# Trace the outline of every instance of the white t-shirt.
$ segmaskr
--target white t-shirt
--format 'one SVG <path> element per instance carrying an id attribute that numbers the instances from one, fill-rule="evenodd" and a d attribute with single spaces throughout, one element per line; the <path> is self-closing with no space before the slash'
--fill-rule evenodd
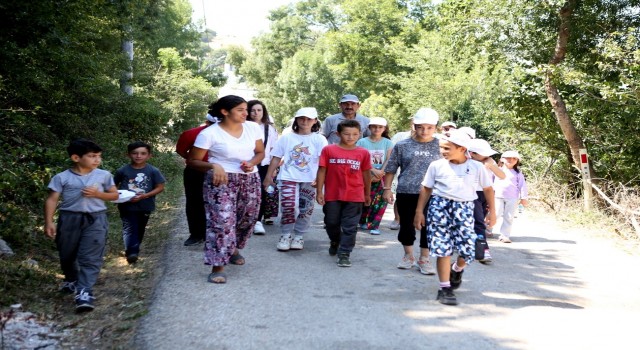
<path id="1" fill-rule="evenodd" d="M 311 182 L 315 181 L 316 176 L 319 165 L 319 157 L 322 150 L 328 143 L 327 139 L 323 135 L 316 133 L 312 133 L 308 135 L 300 135 L 293 132 L 280 137 L 271 152 L 271 156 L 280 158 L 284 161 L 277 178 L 279 180 L 302 182 Z"/>
<path id="2" fill-rule="evenodd" d="M 489 176 L 481 163 L 474 161 L 468 160 L 460 164 L 454 164 L 445 159 L 439 159 L 430 164 L 423 181 L 422 186 L 434 189 L 432 194 L 456 201 L 472 201 L 477 199 L 476 189 L 478 185 L 483 188 L 490 187 L 492 183 Z"/>
<path id="3" fill-rule="evenodd" d="M 245 173 L 240 166 L 242 161 L 248 161 L 255 156 L 255 145 L 257 140 L 263 140 L 263 131 L 258 124 L 251 122 L 246 122 L 242 124 L 243 126 L 243 132 L 239 138 L 234 137 L 222 129 L 217 123 L 210 126 L 199 133 L 193 146 L 203 149 L 208 149 L 209 157 L 208 162 L 219 164 L 228 173 Z M 254 167 L 253 172 L 257 172 L 257 167 Z"/>

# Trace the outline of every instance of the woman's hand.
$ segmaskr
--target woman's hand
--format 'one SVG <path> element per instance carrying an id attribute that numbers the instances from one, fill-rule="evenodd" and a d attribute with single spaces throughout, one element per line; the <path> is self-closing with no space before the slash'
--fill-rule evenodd
<path id="1" fill-rule="evenodd" d="M 383 198 L 387 203 L 392 204 L 394 203 L 394 199 L 393 194 L 391 190 L 387 190 L 385 189 L 383 193 Z"/>
<path id="2" fill-rule="evenodd" d="M 251 162 L 247 161 L 242 161 L 240 166 L 242 171 L 243 170 L 245 173 L 249 173 L 253 171 L 254 167 L 254 166 Z"/>
<path id="3" fill-rule="evenodd" d="M 371 181 L 374 182 L 380 182 L 385 174 L 382 170 L 376 169 L 371 169 Z"/>
<path id="4" fill-rule="evenodd" d="M 262 184 L 264 189 L 266 190 L 269 186 L 274 186 L 274 182 L 272 178 L 270 176 L 266 176 Z"/>
<path id="5" fill-rule="evenodd" d="M 212 182 L 214 186 L 217 186 L 224 185 L 228 184 L 228 179 L 227 174 L 224 169 L 220 165 L 216 164 L 213 164 L 213 169 L 212 167 L 213 173 Z"/>

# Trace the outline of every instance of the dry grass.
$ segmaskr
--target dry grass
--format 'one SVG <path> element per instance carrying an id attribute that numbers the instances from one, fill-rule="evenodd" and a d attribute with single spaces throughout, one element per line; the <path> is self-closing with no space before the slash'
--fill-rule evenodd
<path id="1" fill-rule="evenodd" d="M 558 184 L 547 179 L 535 180 L 527 179 L 530 190 L 532 209 L 542 211 L 554 215 L 557 220 L 568 227 L 581 228 L 585 235 L 614 240 L 617 246 L 629 252 L 635 251 L 640 245 L 640 237 L 631 224 L 630 217 L 611 207 L 605 201 L 598 199 L 598 195 L 594 193 L 594 203 L 592 211 L 584 211 L 584 199 L 577 194 L 573 186 L 565 184 Z M 610 186 L 607 191 L 615 202 L 627 208 L 638 210 L 640 201 L 640 196 L 637 189 L 619 185 L 614 188 Z"/>

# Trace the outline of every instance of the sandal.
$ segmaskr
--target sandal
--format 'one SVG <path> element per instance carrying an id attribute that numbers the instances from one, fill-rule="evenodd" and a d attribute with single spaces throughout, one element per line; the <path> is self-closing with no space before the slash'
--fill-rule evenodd
<path id="1" fill-rule="evenodd" d="M 244 265 L 245 263 L 245 258 L 239 253 L 232 255 L 229 262 L 232 264 L 237 265 Z"/>
<path id="2" fill-rule="evenodd" d="M 226 273 L 222 272 L 213 272 L 209 274 L 208 278 L 208 282 L 216 284 L 222 284 L 226 283 L 227 276 Z M 221 279 L 218 278 L 223 278 Z M 214 279 L 219 279 L 217 280 Z"/>

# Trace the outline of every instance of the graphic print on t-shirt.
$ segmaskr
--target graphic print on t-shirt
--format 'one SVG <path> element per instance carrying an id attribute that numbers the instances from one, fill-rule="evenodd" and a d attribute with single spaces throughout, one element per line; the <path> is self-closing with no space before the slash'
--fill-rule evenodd
<path id="1" fill-rule="evenodd" d="M 302 172 L 308 172 L 312 169 L 308 166 L 311 161 L 311 155 L 309 150 L 309 146 L 304 146 L 304 143 L 299 143 L 293 147 L 293 148 L 289 153 L 290 155 L 289 160 L 286 165 L 287 167 L 292 166 L 298 170 Z"/>
<path id="2" fill-rule="evenodd" d="M 383 150 L 369 150 L 371 156 L 372 164 L 374 167 L 377 165 L 379 166 L 375 168 L 380 168 L 380 166 L 384 163 L 385 153 Z"/>
<path id="3" fill-rule="evenodd" d="M 345 164 L 350 166 L 350 169 L 351 173 L 355 173 L 359 171 L 360 171 L 360 161 L 352 159 L 336 158 L 330 158 L 329 161 L 330 164 Z"/>
<path id="4" fill-rule="evenodd" d="M 150 178 L 148 177 L 143 173 L 137 173 L 135 178 L 131 179 L 129 179 L 127 186 L 129 190 L 134 192 L 137 194 L 142 194 L 147 193 L 145 189 L 150 187 Z"/>

